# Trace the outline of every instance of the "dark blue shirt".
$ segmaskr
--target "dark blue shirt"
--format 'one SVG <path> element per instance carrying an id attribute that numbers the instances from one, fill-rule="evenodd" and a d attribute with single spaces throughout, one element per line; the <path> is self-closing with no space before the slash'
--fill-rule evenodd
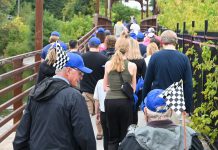
<path id="1" fill-rule="evenodd" d="M 144 44 L 139 44 L 139 48 L 142 56 L 144 56 L 146 54 L 147 48 Z"/>
<path id="2" fill-rule="evenodd" d="M 44 47 L 43 48 L 41 54 L 41 58 L 44 59 L 45 59 L 47 55 L 49 50 L 52 46 L 54 44 L 49 44 Z M 60 44 L 64 51 L 68 50 L 67 49 L 67 45 L 61 41 L 59 41 Z"/>
<path id="3" fill-rule="evenodd" d="M 187 56 L 183 54 L 176 50 L 162 50 L 152 55 L 152 56 L 149 62 L 148 68 L 146 73 L 145 78 L 143 93 L 143 99 L 147 96 L 148 92 L 149 92 L 153 89 L 164 89 L 164 90 L 172 84 L 172 83 L 180 81 L 181 79 L 183 80 L 184 94 L 186 106 L 186 111 L 191 113 L 192 109 L 193 102 L 192 95 L 193 91 L 192 84 L 192 73 L 191 69 L 190 62 Z"/>

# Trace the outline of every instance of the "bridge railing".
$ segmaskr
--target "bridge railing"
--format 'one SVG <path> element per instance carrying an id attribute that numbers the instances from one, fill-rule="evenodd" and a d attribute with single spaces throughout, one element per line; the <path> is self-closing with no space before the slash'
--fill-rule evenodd
<path id="1" fill-rule="evenodd" d="M 17 127 L 22 116 L 23 111 L 26 105 L 24 101 L 26 100 L 28 95 L 30 91 L 33 87 L 35 83 L 36 77 L 37 79 L 38 67 L 41 62 L 39 61 L 35 61 L 34 58 L 42 52 L 40 50 L 35 51 L 7 58 L 0 59 L 0 67 L 5 68 L 6 71 L 2 73 L 0 71 L 0 96 L 1 100 L 6 101 L 0 105 L 0 136 L 0 143 L 6 138 L 14 131 L 15 131 Z M 78 40 L 80 51 L 85 52 L 86 45 L 88 41 L 96 31 L 99 27 L 103 27 L 106 29 L 112 30 L 112 25 L 99 25 L 101 26 L 96 26 L 89 32 L 80 39 Z M 6 111 L 10 111 L 5 115 L 1 115 L 3 113 Z M 31 62 L 25 60 L 31 58 Z M 12 123 L 8 123 L 13 119 L 13 126 Z"/>

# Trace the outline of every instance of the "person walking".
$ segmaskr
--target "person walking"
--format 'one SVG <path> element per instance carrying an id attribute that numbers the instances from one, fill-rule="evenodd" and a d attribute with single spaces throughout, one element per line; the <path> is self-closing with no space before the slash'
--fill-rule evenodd
<path id="1" fill-rule="evenodd" d="M 105 103 L 106 92 L 104 91 L 103 84 L 103 79 L 100 79 L 97 83 L 96 88 L 95 86 L 94 97 L 95 101 L 96 99 L 95 103 L 96 119 L 96 120 L 101 122 L 101 124 L 103 131 L 103 142 L 104 150 L 108 150 L 108 140 L 109 136 L 108 131 L 106 119 L 105 107 L 104 103 Z"/>
<path id="2" fill-rule="evenodd" d="M 115 48 L 115 53 L 112 57 L 110 61 L 107 62 L 105 66 L 104 83 L 104 90 L 107 91 L 105 102 L 105 108 L 109 135 L 108 146 L 108 150 L 117 150 L 119 145 L 119 144 L 125 136 L 126 135 L 128 126 L 133 123 L 133 100 L 130 99 L 122 92 L 121 87 L 122 83 L 123 85 L 123 81 L 121 81 L 121 75 L 125 83 L 126 82 L 127 82 L 132 85 L 133 90 L 135 91 L 136 85 L 136 76 L 137 68 L 135 64 L 127 60 L 126 55 L 129 49 L 129 39 L 128 35 L 125 31 L 122 36 L 116 41 Z"/>
<path id="3" fill-rule="evenodd" d="M 165 30 L 161 35 L 161 41 L 163 48 L 163 50 L 157 52 L 152 55 L 149 62 L 147 71 L 145 77 L 143 92 L 143 99 L 144 99 L 150 90 L 155 89 L 164 89 L 164 90 L 172 84 L 172 83 L 180 81 L 182 79 L 183 81 L 184 93 L 186 108 L 186 112 L 190 114 L 193 110 L 193 102 L 192 95 L 193 91 L 192 80 L 192 74 L 190 62 L 187 56 L 177 50 L 176 49 L 175 47 L 177 43 L 177 37 L 176 33 L 170 30 Z"/>
<path id="4" fill-rule="evenodd" d="M 148 67 L 149 62 L 152 55 L 157 52 L 159 51 L 159 49 L 156 43 L 153 42 L 149 44 L 148 43 L 146 57 L 145 58 L 146 66 Z"/>
<path id="5" fill-rule="evenodd" d="M 81 55 L 81 52 L 80 54 L 78 47 L 79 49 L 78 42 L 77 40 L 70 40 L 69 43 L 69 51 L 73 53 L 75 53 Z"/>
<path id="6" fill-rule="evenodd" d="M 144 79 L 145 74 L 146 70 L 146 66 L 145 61 L 140 52 L 139 45 L 139 43 L 135 40 L 131 38 L 130 39 L 130 48 L 126 55 L 128 60 L 131 62 L 135 63 L 137 67 L 136 79 L 136 83 L 138 82 L 140 78 Z M 136 124 L 138 123 L 138 109 L 142 101 L 142 88 L 138 91 L 137 95 L 138 97 L 138 101 L 136 102 L 133 116 L 133 123 Z"/>
<path id="7" fill-rule="evenodd" d="M 99 46 L 101 43 L 100 39 L 96 37 L 92 37 L 89 41 L 88 43 L 90 50 L 90 51 L 85 53 L 82 55 L 85 65 L 93 70 L 94 71 L 90 74 L 85 74 L 83 77 L 83 78 L 80 83 L 80 89 L 82 92 L 82 94 L 85 98 L 90 115 L 95 115 L 95 101 L 93 97 L 94 91 L 96 85 L 98 80 L 102 79 L 104 75 L 104 66 L 107 61 L 108 60 L 106 56 L 102 55 L 99 51 Z M 96 139 L 99 140 L 103 139 L 102 138 L 102 128 L 99 120 L 96 122 L 97 132 Z"/>
<path id="8" fill-rule="evenodd" d="M 41 54 L 41 58 L 43 61 L 46 57 L 51 47 L 52 49 L 53 45 L 54 43 L 55 45 L 55 42 L 61 43 L 60 44 L 64 51 L 66 51 L 68 47 L 67 46 L 64 42 L 60 41 L 60 33 L 56 31 L 53 31 L 50 36 L 49 40 L 49 44 L 44 47 L 43 48 Z"/>
<path id="9" fill-rule="evenodd" d="M 81 80 L 83 73 L 91 73 L 92 70 L 84 66 L 84 63 L 82 59 L 78 54 L 69 53 L 67 53 L 67 57 L 63 55 L 65 60 L 69 59 L 64 67 L 59 67 L 56 71 L 56 75 L 43 81 L 38 84 L 31 90 L 27 104 L 22 118 L 16 132 L 15 138 L 13 142 L 14 150 L 22 150 L 26 149 L 37 150 L 41 150 L 56 149 L 67 150 L 71 149 L 76 150 L 96 150 L 96 143 L 92 126 L 85 100 L 83 96 L 73 87 L 76 87 L 79 81 Z M 60 61 L 59 64 L 63 64 Z"/>
<path id="10" fill-rule="evenodd" d="M 145 106 L 143 110 L 144 110 L 145 122 L 148 123 L 144 126 L 138 127 L 131 127 L 125 139 L 121 143 L 118 150 L 152 150 L 156 149 L 165 150 L 173 150 L 171 149 L 180 150 L 185 150 L 183 149 L 192 150 L 204 150 L 202 143 L 199 138 L 197 133 L 191 128 L 186 126 L 186 135 L 184 138 L 184 126 L 177 125 L 171 120 L 172 114 L 173 109 L 167 109 L 166 102 L 165 98 L 160 98 L 159 95 L 164 91 L 161 89 L 155 89 L 150 91 L 144 101 Z M 184 146 L 184 139 L 186 139 L 186 149 Z"/>

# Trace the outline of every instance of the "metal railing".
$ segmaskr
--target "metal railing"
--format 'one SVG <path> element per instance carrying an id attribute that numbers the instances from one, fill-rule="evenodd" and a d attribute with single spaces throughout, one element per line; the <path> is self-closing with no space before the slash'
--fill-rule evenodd
<path id="1" fill-rule="evenodd" d="M 34 85 L 36 80 L 39 66 L 41 62 L 39 61 L 35 61 L 35 59 L 32 63 L 28 64 L 24 64 L 24 59 L 27 58 L 31 57 L 35 57 L 41 53 L 41 50 L 37 50 L 35 51 L 7 58 L 1 59 L 0 62 L 0 67 L 3 67 L 5 65 L 12 65 L 12 69 L 10 71 L 6 71 L 5 73 L 0 74 L 0 83 L 9 80 L 14 82 L 10 85 L 7 85 L 7 86 L 0 89 L 0 94 L 1 100 L 5 98 L 2 98 L 9 93 L 13 93 L 12 94 L 11 98 L 5 100 L 6 102 L 0 105 L 0 114 L 9 108 L 13 107 L 13 111 L 8 114 L 0 118 L 0 128 L 3 129 L 2 127 L 7 124 L 7 123 L 13 119 L 13 124 L 11 127 L 0 133 L 0 142 L 1 142 L 6 138 L 13 132 L 15 131 L 17 127 L 22 116 L 23 111 L 25 107 L 25 105 L 23 101 L 28 95 L 30 91 Z M 112 30 L 112 26 L 110 25 L 100 25 L 102 26 L 97 26 L 95 27 L 89 32 L 80 39 L 78 41 L 79 47 L 82 52 L 85 52 L 86 45 L 88 41 L 96 31 L 98 27 L 103 27 L 106 29 Z M 27 77 L 23 77 L 23 72 L 31 70 L 33 72 Z M 24 85 L 30 83 L 33 82 L 31 87 L 24 89 Z"/>

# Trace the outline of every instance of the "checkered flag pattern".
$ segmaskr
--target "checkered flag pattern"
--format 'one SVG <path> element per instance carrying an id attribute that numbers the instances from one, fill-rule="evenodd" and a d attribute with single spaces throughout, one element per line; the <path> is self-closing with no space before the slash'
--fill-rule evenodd
<path id="1" fill-rule="evenodd" d="M 55 67 L 57 69 L 62 69 L 65 65 L 68 60 L 69 62 L 69 57 L 67 56 L 65 51 L 63 51 L 63 50 L 59 43 L 57 41 L 56 43 L 56 48 L 55 46 L 56 50 L 56 53 L 57 57 L 55 63 L 54 62 L 53 67 Z"/>
<path id="2" fill-rule="evenodd" d="M 181 80 L 178 82 L 176 82 L 171 85 L 158 96 L 161 97 L 165 99 L 166 99 L 166 103 L 167 107 L 172 109 L 179 115 L 186 109 L 185 104 L 183 88 L 183 81 Z"/>

